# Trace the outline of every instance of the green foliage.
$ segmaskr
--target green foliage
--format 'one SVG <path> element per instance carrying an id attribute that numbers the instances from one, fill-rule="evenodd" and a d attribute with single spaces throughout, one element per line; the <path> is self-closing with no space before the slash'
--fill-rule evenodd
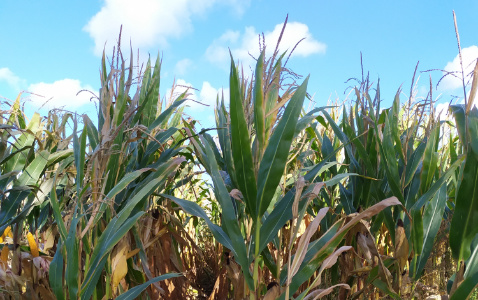
<path id="1" fill-rule="evenodd" d="M 220 297 L 251 298 L 308 299 L 332 293 L 341 299 L 367 297 L 377 292 L 395 299 L 413 297 L 412 289 L 429 274 L 427 267 L 439 242 L 437 237 L 448 236 L 451 253 L 458 266 L 448 291 L 453 299 L 465 299 L 478 283 L 478 220 L 478 110 L 469 104 L 451 106 L 455 122 L 436 120 L 431 99 L 415 104 L 412 94 L 402 106 L 399 89 L 390 108 L 381 107 L 380 84 L 376 84 L 374 96 L 368 78 L 357 82 L 352 106 L 329 105 L 304 111 L 309 76 L 303 80 L 284 66 L 284 53 L 267 58 L 263 48 L 257 60 L 253 79 L 247 80 L 232 58 L 229 79 L 230 102 L 228 110 L 224 98 L 218 96 L 215 111 L 217 139 L 210 129 L 196 130 L 194 120 L 183 120 L 182 114 L 189 91 L 167 101 L 160 97 L 160 57 L 154 62 L 148 61 L 143 72 L 134 78 L 132 51 L 127 65 L 119 48 L 108 65 L 105 53 L 101 61 L 98 121 L 71 113 L 50 112 L 44 119 L 35 113 L 28 122 L 20 107 L 20 95 L 0 121 L 0 226 L 2 249 L 0 267 L 17 276 L 4 281 L 9 295 L 43 293 L 59 299 L 87 299 L 173 296 L 162 281 L 178 287 L 174 297 L 208 296 L 213 292 L 202 287 L 198 281 L 210 274 L 215 293 Z M 474 80 L 468 100 L 473 102 L 478 83 Z M 277 285 L 268 291 L 266 287 L 271 281 Z M 40 245 L 40 256 L 33 251 Z"/>

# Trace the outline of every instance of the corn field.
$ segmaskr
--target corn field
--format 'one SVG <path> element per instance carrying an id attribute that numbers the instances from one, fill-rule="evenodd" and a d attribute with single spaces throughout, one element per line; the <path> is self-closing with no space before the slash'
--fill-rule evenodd
<path id="1" fill-rule="evenodd" d="M 160 95 L 161 58 L 140 67 L 133 65 L 133 51 L 125 59 L 119 44 L 109 60 L 104 52 L 100 69 L 101 88 L 97 101 L 97 116 L 82 115 L 62 110 L 52 110 L 45 116 L 26 116 L 22 107 L 22 95 L 1 107 L 0 132 L 0 299 L 369 299 L 464 299 L 475 296 L 478 278 L 478 110 L 473 106 L 478 84 L 478 62 L 472 75 L 471 86 L 464 88 L 464 104 L 450 105 L 449 118 L 444 118 L 435 110 L 432 83 L 426 99 L 416 99 L 412 87 L 407 97 L 399 88 L 390 107 L 382 107 L 379 82 L 373 82 L 367 77 L 356 80 L 352 98 L 346 103 L 304 109 L 304 103 L 312 99 L 307 92 L 308 77 L 301 77 L 286 67 L 287 52 L 266 57 L 264 44 L 253 74 L 248 74 L 231 58 L 228 104 L 220 94 L 214 108 L 216 128 L 200 129 L 196 120 L 185 118 L 183 112 L 188 100 L 188 91 L 170 99 Z"/>

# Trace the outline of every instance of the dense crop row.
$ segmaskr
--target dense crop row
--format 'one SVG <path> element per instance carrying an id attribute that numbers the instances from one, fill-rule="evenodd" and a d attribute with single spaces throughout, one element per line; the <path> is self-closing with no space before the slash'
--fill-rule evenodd
<path id="1" fill-rule="evenodd" d="M 451 105 L 452 118 L 444 122 L 436 115 L 430 93 L 426 99 L 415 101 L 412 92 L 404 102 L 398 91 L 391 107 L 381 108 L 380 87 L 363 78 L 356 83 L 354 104 L 322 107 L 304 111 L 308 79 L 303 80 L 283 67 L 284 55 L 276 52 L 269 59 L 260 54 L 252 79 L 248 79 L 231 60 L 229 106 L 219 94 L 215 112 L 217 128 L 213 131 L 195 129 L 196 121 L 181 117 L 188 92 L 168 101 L 159 97 L 160 59 L 153 65 L 149 62 L 138 77 L 134 78 L 132 53 L 128 66 L 118 49 L 108 65 L 103 55 L 97 120 L 63 111 L 52 111 L 45 118 L 35 113 L 28 121 L 20 107 L 21 96 L 0 117 L 0 229 L 1 233 L 0 284 L 4 298 L 57 299 L 131 299 L 137 297 L 175 299 L 199 298 L 204 299 L 317 299 L 332 293 L 335 299 L 420 298 L 433 292 L 446 292 L 453 299 L 466 299 L 478 281 L 478 109 L 472 108 L 478 84 L 478 63 L 470 91 L 465 97 L 465 105 Z"/>

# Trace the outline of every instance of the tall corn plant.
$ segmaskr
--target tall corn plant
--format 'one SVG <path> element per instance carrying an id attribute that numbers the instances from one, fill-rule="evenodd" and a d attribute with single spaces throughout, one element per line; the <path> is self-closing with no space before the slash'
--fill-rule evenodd
<path id="1" fill-rule="evenodd" d="M 58 299 L 85 299 L 117 296 L 123 292 L 120 282 L 125 279 L 132 284 L 140 284 L 117 298 L 133 297 L 152 284 L 162 293 L 162 289 L 155 282 L 180 275 L 173 273 L 153 278 L 148 268 L 147 258 L 137 228 L 138 221 L 156 201 L 155 192 L 163 190 L 176 181 L 177 169 L 185 161 L 179 154 L 182 149 L 177 117 L 175 111 L 185 100 L 185 93 L 164 109 L 159 99 L 160 67 L 159 56 L 153 69 L 149 60 L 135 94 L 130 98 L 130 88 L 133 84 L 132 52 L 128 68 L 118 48 L 115 66 L 113 56 L 111 68 L 108 72 L 104 53 L 100 73 L 101 83 L 97 128 L 87 115 L 83 116 L 83 130 L 78 129 L 79 120 L 74 119 L 73 141 L 74 163 L 76 172 L 72 187 L 55 184 L 50 194 L 51 204 L 60 235 L 57 250 L 50 267 L 50 283 Z M 66 167 L 61 165 L 56 173 L 55 183 L 61 183 L 65 176 L 60 171 Z M 136 269 L 142 269 L 145 275 L 138 276 Z M 63 212 L 68 212 L 67 223 Z M 133 243 L 138 250 L 134 251 Z"/>
<path id="2" fill-rule="evenodd" d="M 48 259 L 44 248 L 40 254 L 34 237 L 36 231 L 49 226 L 49 220 L 50 208 L 48 194 L 53 185 L 53 178 L 52 174 L 56 169 L 56 164 L 71 160 L 73 152 L 68 146 L 69 137 L 66 136 L 66 123 L 71 115 L 65 114 L 62 119 L 50 113 L 47 118 L 43 119 L 36 112 L 27 124 L 20 105 L 21 93 L 4 116 L 4 110 L 1 115 L 0 176 L 1 204 L 0 210 L 2 238 L 2 271 L 5 275 L 2 286 L 9 295 L 23 294 L 26 289 L 26 295 L 35 295 L 41 293 L 47 296 L 52 294 L 47 280 L 45 281 L 44 270 L 48 268 Z M 6 264 L 11 250 L 11 265 Z M 8 232 L 12 235 L 12 240 L 7 240 Z M 37 271 L 44 275 L 35 275 Z M 28 243 L 23 242 L 25 236 Z"/>
<path id="3" fill-rule="evenodd" d="M 377 83 L 375 98 L 371 97 L 369 93 L 370 82 L 363 80 L 355 91 L 356 101 L 347 111 L 344 107 L 340 123 L 325 111 L 323 119 L 317 118 L 319 123 L 333 133 L 333 140 L 326 132 L 321 136 L 315 128 L 307 130 L 317 142 L 315 149 L 321 149 L 322 154 L 317 154 L 316 159 L 323 159 L 328 153 L 332 153 L 340 147 L 344 149 L 344 162 L 339 173 L 346 172 L 359 175 L 350 177 L 346 185 L 339 184 L 335 189 L 340 195 L 340 200 L 336 207 L 336 212 L 350 214 L 369 207 L 382 199 L 393 196 L 400 200 L 403 209 L 385 209 L 371 223 L 371 233 L 379 234 L 377 240 L 362 249 L 366 252 L 376 253 L 377 244 L 382 235 L 385 239 L 391 238 L 391 249 L 397 262 L 396 266 L 391 268 L 395 270 L 394 284 L 390 284 L 383 290 L 400 292 L 402 273 L 406 266 L 409 256 L 411 256 L 409 276 L 416 281 L 422 276 L 424 268 L 433 248 L 435 238 L 440 227 L 449 193 L 447 187 L 453 188 L 452 183 L 463 160 L 464 156 L 457 156 L 451 161 L 447 159 L 450 149 L 444 146 L 448 140 L 441 132 L 442 124 L 436 121 L 433 115 L 433 107 L 429 97 L 422 103 L 413 103 L 411 92 L 409 101 L 401 110 L 398 90 L 391 108 L 381 110 L 380 85 Z M 353 271 L 344 277 L 347 281 L 356 278 Z M 383 289 L 383 285 L 372 280 L 366 282 Z M 358 236 L 351 238 L 359 245 Z M 337 158 L 334 154 L 331 163 Z"/>
<path id="4" fill-rule="evenodd" d="M 462 147 L 462 151 L 465 157 L 465 161 L 460 170 L 457 182 L 454 213 L 450 228 L 449 241 L 453 256 L 457 262 L 457 271 L 453 276 L 448 290 L 451 295 L 451 299 L 462 299 L 466 298 L 471 294 L 478 283 L 478 269 L 477 265 L 478 259 L 478 227 L 476 215 L 478 211 L 478 112 L 477 108 L 473 106 L 478 86 L 478 61 L 474 69 L 471 89 L 468 95 L 464 93 L 465 104 L 461 105 L 452 105 L 450 109 L 453 113 Z"/>
<path id="5" fill-rule="evenodd" d="M 263 51 L 258 59 L 255 72 L 255 80 L 250 84 L 240 78 L 238 70 L 231 57 L 230 90 L 230 108 L 228 113 L 223 100 L 218 103 L 216 114 L 220 151 L 211 137 L 206 134 L 193 134 L 195 129 L 189 128 L 190 140 L 195 149 L 198 158 L 212 178 L 216 198 L 222 210 L 221 225 L 212 223 L 206 213 L 195 203 L 176 198 L 170 195 L 162 195 L 180 205 L 186 212 L 204 219 L 217 240 L 232 253 L 239 266 L 246 285 L 245 291 L 235 295 L 240 298 L 249 292 L 251 300 L 260 296 L 262 283 L 260 266 L 265 265 L 279 283 L 280 288 L 274 292 L 277 297 L 287 298 L 296 292 L 303 283 L 313 276 L 316 270 L 330 254 L 330 266 L 323 264 L 324 269 L 329 268 L 335 262 L 333 253 L 347 232 L 362 219 L 372 216 L 388 206 L 398 204 L 397 200 L 393 198 L 381 203 L 346 223 L 344 219 L 337 221 L 321 240 L 310 241 L 321 220 L 327 214 L 328 208 L 319 211 L 313 225 L 300 239 L 295 256 L 290 258 L 288 266 L 282 264 L 288 260 L 276 259 L 270 253 L 272 248 L 282 251 L 278 237 L 278 233 L 289 220 L 296 219 L 301 223 L 309 202 L 317 196 L 324 184 L 317 176 L 319 172 L 328 167 L 325 161 L 314 166 L 308 171 L 303 170 L 303 181 L 310 183 L 309 187 L 297 186 L 283 193 L 280 183 L 289 173 L 288 161 L 291 157 L 290 149 L 299 134 L 314 119 L 313 114 L 324 109 L 317 109 L 299 119 L 306 94 L 307 79 L 299 86 L 290 88 L 280 97 L 282 65 L 282 55 L 275 62 L 273 58 L 265 63 Z M 304 298 L 310 290 L 308 289 L 299 298 Z M 264 70 L 264 64 L 269 65 L 269 69 Z M 236 285 L 235 289 L 240 289 L 240 285 Z M 348 250 L 344 248 L 337 253 Z M 290 239 L 291 247 L 294 240 Z"/>

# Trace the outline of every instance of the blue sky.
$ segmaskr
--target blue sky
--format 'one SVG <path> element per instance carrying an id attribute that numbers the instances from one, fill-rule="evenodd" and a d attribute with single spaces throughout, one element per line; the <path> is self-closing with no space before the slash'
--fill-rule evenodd
<path id="1" fill-rule="evenodd" d="M 161 94 L 166 95 L 174 81 L 181 84 L 189 84 L 198 89 L 192 97 L 212 106 L 203 107 L 193 103 L 188 111 L 192 116 L 201 120 L 204 127 L 212 126 L 213 106 L 217 92 L 228 87 L 229 62 L 227 48 L 231 49 L 235 58 L 247 66 L 252 63 L 247 53 L 257 54 L 258 49 L 257 35 L 263 31 L 271 51 L 287 13 L 289 20 L 281 50 L 290 49 L 300 38 L 306 38 L 297 48 L 287 65 L 295 72 L 304 76 L 311 75 L 307 91 L 314 96 L 315 106 L 325 106 L 328 100 L 346 99 L 345 89 L 352 83 L 344 83 L 348 78 L 361 76 L 360 55 L 362 51 L 365 72 L 369 70 L 371 81 L 380 78 L 383 104 L 388 106 L 401 84 L 408 95 L 415 65 L 420 60 L 418 71 L 433 69 L 457 70 L 458 66 L 456 41 L 451 10 L 456 12 L 465 62 L 466 66 L 478 57 L 477 17 L 478 1 L 333 1 L 197 0 L 156 0 L 46 1 L 0 1 L 0 91 L 1 101 L 14 100 L 20 91 L 28 91 L 45 96 L 42 98 L 28 94 L 23 95 L 27 115 L 40 108 L 46 99 L 51 99 L 46 108 L 60 107 L 80 113 L 94 113 L 94 106 L 87 93 L 75 94 L 82 89 L 89 89 L 98 94 L 100 56 L 104 45 L 109 56 L 122 23 L 124 51 L 130 38 L 135 54 L 139 47 L 140 60 L 145 60 L 150 53 L 154 60 L 159 52 L 163 57 Z M 449 102 L 452 95 L 462 95 L 458 81 L 448 76 L 433 94 L 442 94 L 438 103 Z M 421 77 L 416 87 L 417 97 L 425 96 L 430 74 L 435 85 L 443 73 L 436 71 L 429 73 L 417 73 Z M 0 109 L 7 109 L 3 103 Z"/>

